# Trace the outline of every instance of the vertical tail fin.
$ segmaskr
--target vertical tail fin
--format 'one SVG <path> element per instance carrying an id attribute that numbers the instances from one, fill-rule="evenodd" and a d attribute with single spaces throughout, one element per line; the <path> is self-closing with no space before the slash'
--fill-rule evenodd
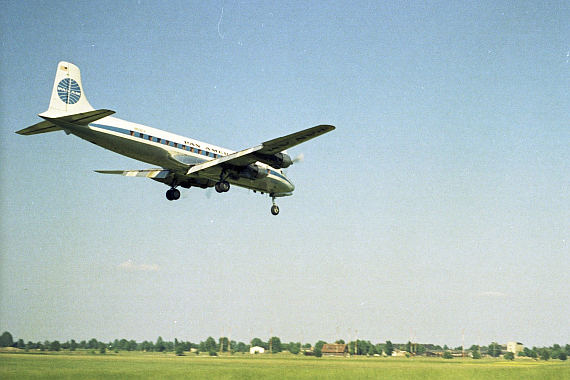
<path id="1" fill-rule="evenodd" d="M 49 109 L 39 116 L 54 117 L 58 117 L 66 115 L 80 113 L 94 110 L 87 100 L 83 90 L 79 68 L 71 63 L 62 61 L 58 64 L 50 102 Z"/>

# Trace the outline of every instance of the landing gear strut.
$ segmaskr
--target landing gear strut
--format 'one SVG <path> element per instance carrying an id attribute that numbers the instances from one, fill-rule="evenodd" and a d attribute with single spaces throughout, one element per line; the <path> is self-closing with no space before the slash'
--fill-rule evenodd
<path id="1" fill-rule="evenodd" d="M 220 175 L 220 179 L 215 185 L 215 190 L 219 193 L 223 193 L 228 192 L 230 188 L 230 183 L 225 180 L 229 177 L 224 170 Z"/>
<path id="2" fill-rule="evenodd" d="M 179 190 L 175 188 L 170 188 L 166 193 L 166 198 L 170 201 L 174 200 L 178 200 L 180 197 L 180 192 Z"/>
<path id="3" fill-rule="evenodd" d="M 272 215 L 276 215 L 275 216 L 279 214 L 279 208 L 275 203 L 275 197 L 272 197 L 272 200 L 273 204 L 271 208 L 271 211 Z"/>

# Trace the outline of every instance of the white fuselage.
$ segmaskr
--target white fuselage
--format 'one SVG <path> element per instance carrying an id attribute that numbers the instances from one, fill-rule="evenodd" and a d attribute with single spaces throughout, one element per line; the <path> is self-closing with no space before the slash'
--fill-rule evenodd
<path id="1" fill-rule="evenodd" d="M 233 151 L 154 128 L 108 116 L 84 126 L 73 124 L 66 124 L 63 129 L 70 133 L 104 148 L 134 159 L 171 170 L 185 171 L 191 166 L 234 153 Z M 233 179 L 226 179 L 232 184 L 253 190 L 269 193 L 288 193 L 294 191 L 294 185 L 283 174 L 282 169 L 277 169 L 260 162 L 255 164 L 268 170 L 267 177 L 253 180 L 245 178 Z M 201 174 L 205 178 L 214 181 L 219 181 L 219 176 Z"/>

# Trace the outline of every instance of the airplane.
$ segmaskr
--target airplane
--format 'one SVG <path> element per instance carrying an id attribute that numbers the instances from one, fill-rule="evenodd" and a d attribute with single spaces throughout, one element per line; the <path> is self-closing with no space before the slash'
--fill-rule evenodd
<path id="1" fill-rule="evenodd" d="M 107 109 L 94 109 L 87 100 L 83 88 L 79 68 L 71 63 L 62 61 L 58 65 L 48 110 L 38 115 L 43 121 L 15 132 L 21 135 L 32 135 L 63 130 L 67 135 L 71 134 L 114 152 L 159 167 L 150 169 L 134 170 L 94 170 L 99 173 L 123 175 L 129 177 L 146 177 L 170 186 L 165 197 L 170 201 L 177 200 L 181 197 L 178 187 L 187 188 L 193 187 L 206 188 L 214 187 L 218 193 L 226 193 L 234 185 L 269 195 L 272 199 L 271 214 L 279 215 L 279 208 L 275 202 L 276 198 L 290 196 L 295 188 L 293 183 L 283 174 L 283 170 L 295 162 L 285 151 L 290 148 L 336 129 L 331 125 L 320 125 L 267 141 L 247 149 L 236 152 L 165 131 L 112 117 L 115 112 Z"/>

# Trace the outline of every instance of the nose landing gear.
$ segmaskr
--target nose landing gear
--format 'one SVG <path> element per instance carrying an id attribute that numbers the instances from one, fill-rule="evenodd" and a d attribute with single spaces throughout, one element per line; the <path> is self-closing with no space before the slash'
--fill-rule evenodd
<path id="1" fill-rule="evenodd" d="M 276 197 L 272 196 L 272 200 L 273 204 L 271 208 L 271 211 L 272 215 L 276 215 L 275 216 L 279 214 L 279 208 L 275 203 L 275 198 Z"/>

